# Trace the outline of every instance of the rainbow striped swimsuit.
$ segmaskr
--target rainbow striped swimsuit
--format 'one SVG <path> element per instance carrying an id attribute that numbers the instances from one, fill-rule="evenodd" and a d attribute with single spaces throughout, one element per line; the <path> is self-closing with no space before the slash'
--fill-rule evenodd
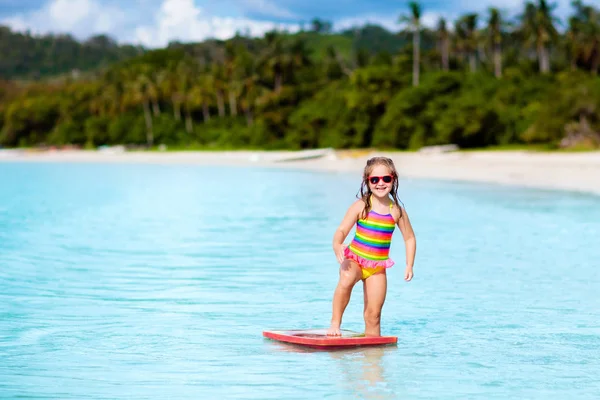
<path id="1" fill-rule="evenodd" d="M 395 222 L 391 213 L 385 215 L 379 214 L 371 210 L 368 214 L 366 219 L 358 219 L 356 226 L 356 233 L 350 245 L 344 251 L 346 257 L 355 261 L 363 268 L 388 268 L 394 265 L 394 261 L 389 258 L 389 253 L 392 237 L 395 227 Z M 394 206 L 390 203 L 390 210 Z"/>

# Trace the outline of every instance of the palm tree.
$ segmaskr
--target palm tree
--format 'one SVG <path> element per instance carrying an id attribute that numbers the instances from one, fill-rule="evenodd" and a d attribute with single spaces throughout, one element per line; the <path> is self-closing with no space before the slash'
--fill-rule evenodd
<path id="1" fill-rule="evenodd" d="M 211 73 L 214 90 L 217 101 L 217 106 L 219 117 L 225 117 L 225 109 L 224 96 L 226 85 L 226 76 L 224 66 L 215 62 L 212 66 L 212 71 Z"/>
<path id="2" fill-rule="evenodd" d="M 111 71 L 103 75 L 103 79 L 105 90 L 104 95 L 110 106 L 108 111 L 109 115 L 117 115 L 124 109 L 123 104 L 127 88 L 127 80 L 130 74 L 127 70 L 119 71 L 117 72 Z"/>
<path id="3" fill-rule="evenodd" d="M 201 72 L 193 76 L 191 89 L 188 98 L 188 103 L 189 109 L 198 107 L 199 105 L 202 109 L 204 123 L 207 123 L 211 119 L 209 106 L 213 96 L 212 88 L 213 90 L 212 76 L 207 72 L 201 73 Z M 186 119 L 186 129 L 190 134 L 193 129 L 193 122 L 190 115 L 189 122 Z"/>
<path id="4" fill-rule="evenodd" d="M 351 71 L 349 71 L 343 60 L 339 56 L 334 45 L 329 45 L 326 49 L 325 56 L 322 63 L 324 70 L 324 74 L 320 75 L 325 81 L 330 80 L 330 81 L 339 79 L 343 76 L 345 72 L 349 75 L 351 75 Z"/>
<path id="5" fill-rule="evenodd" d="M 224 62 L 225 73 L 227 80 L 227 91 L 229 104 L 230 114 L 233 117 L 237 116 L 237 94 L 240 85 L 238 79 L 238 63 L 237 50 L 233 42 L 227 42 L 225 48 L 225 64 Z"/>
<path id="6" fill-rule="evenodd" d="M 272 76 L 274 82 L 273 87 L 276 94 L 280 94 L 284 80 L 284 73 L 286 62 L 286 55 L 284 51 L 282 39 L 276 31 L 270 31 L 265 34 L 266 48 L 265 52 L 262 57 L 261 64 L 266 67 L 267 71 L 266 72 Z"/>
<path id="7" fill-rule="evenodd" d="M 193 58 L 184 58 L 179 63 L 176 70 L 178 75 L 177 88 L 177 92 L 178 98 L 183 106 L 184 106 L 186 131 L 191 134 L 193 126 L 191 116 L 191 110 L 193 102 L 192 99 L 192 91 L 194 82 L 194 78 L 198 72 L 198 64 Z"/>
<path id="8" fill-rule="evenodd" d="M 463 53 L 466 53 L 469 59 L 470 72 L 475 72 L 477 67 L 476 60 L 476 55 L 478 36 L 476 28 L 478 15 L 473 13 L 462 16 L 455 24 L 455 27 L 457 39 L 457 45 Z"/>
<path id="9" fill-rule="evenodd" d="M 150 70 L 146 72 L 149 86 L 149 93 L 151 100 L 153 113 L 155 117 L 156 116 L 160 115 L 160 109 L 159 102 L 160 98 L 159 81 L 160 77 L 157 71 L 150 71 Z"/>
<path id="10" fill-rule="evenodd" d="M 565 35 L 565 49 L 568 55 L 571 69 L 573 71 L 577 69 L 577 63 L 579 56 L 582 52 L 581 33 L 581 22 L 577 16 L 571 16 L 569 19 L 569 27 Z"/>
<path id="11" fill-rule="evenodd" d="M 147 146 L 152 147 L 154 139 L 153 132 L 153 123 L 150 103 L 152 96 L 152 83 L 144 72 L 147 66 L 143 66 L 140 68 L 129 70 L 125 72 L 126 92 L 125 90 L 122 106 L 124 108 L 128 108 L 128 106 L 137 106 L 141 103 L 144 115 L 144 118 L 146 126 L 146 138 Z"/>
<path id="12" fill-rule="evenodd" d="M 174 117 L 177 121 L 181 121 L 181 97 L 178 91 L 178 84 L 177 63 L 171 63 L 167 68 L 161 71 L 158 80 L 160 89 L 164 97 L 171 99 Z"/>
<path id="13" fill-rule="evenodd" d="M 258 85 L 259 77 L 256 70 L 257 66 L 251 53 L 245 48 L 240 48 L 237 59 L 236 78 L 238 93 L 240 101 L 240 106 L 245 115 L 248 126 L 252 126 L 254 121 L 253 112 L 253 107 L 261 93 L 261 87 Z"/>
<path id="14" fill-rule="evenodd" d="M 294 82 L 296 77 L 295 72 L 300 71 L 304 68 L 309 67 L 312 65 L 308 48 L 305 39 L 300 38 L 296 38 L 292 43 L 289 49 L 289 61 L 287 67 L 289 71 L 289 75 Z"/>
<path id="15" fill-rule="evenodd" d="M 244 93 L 241 99 L 241 107 L 244 112 L 248 126 L 252 126 L 254 120 L 253 111 L 253 107 L 257 100 L 263 93 L 265 89 L 257 85 L 258 75 L 253 74 L 246 77 L 244 81 L 244 85 L 243 89 Z"/>
<path id="16" fill-rule="evenodd" d="M 202 107 L 203 119 L 205 123 L 211 119 L 209 105 L 211 98 L 213 98 L 211 90 L 214 87 L 212 77 L 209 73 L 204 75 L 200 76 L 198 84 L 199 90 L 199 94 L 198 98 L 200 102 Z"/>
<path id="17" fill-rule="evenodd" d="M 437 31 L 439 40 L 439 44 L 441 55 L 442 68 L 445 72 L 449 70 L 449 50 L 450 36 L 447 27 L 447 23 L 444 18 L 440 18 L 438 22 L 438 26 Z"/>
<path id="18" fill-rule="evenodd" d="M 420 4 L 414 1 L 409 2 L 409 7 L 411 12 L 409 16 L 400 16 L 399 23 L 408 23 L 408 30 L 411 30 L 413 34 L 413 86 L 418 86 L 419 82 L 420 50 L 420 19 L 422 14 L 422 10 Z"/>
<path id="19" fill-rule="evenodd" d="M 494 71 L 496 78 L 500 78 L 502 75 L 502 53 L 501 49 L 502 35 L 502 29 L 503 23 L 500 11 L 496 8 L 493 7 L 489 9 L 489 15 L 488 26 L 489 36 L 492 48 L 493 54 Z"/>
<path id="20" fill-rule="evenodd" d="M 531 2 L 526 2 L 525 10 L 521 17 L 521 32 L 524 37 L 526 43 L 530 45 L 534 44 L 537 52 L 539 67 L 541 73 L 546 73 L 550 72 L 550 63 L 548 45 L 555 41 L 558 36 L 554 23 L 556 22 L 556 18 L 552 16 L 552 9 L 555 7 L 549 5 L 546 0 L 538 0 L 537 6 Z"/>
<path id="21" fill-rule="evenodd" d="M 574 39 L 579 42 L 581 54 L 584 60 L 590 67 L 592 74 L 597 75 L 600 64 L 600 11 L 591 6 L 584 5 L 580 0 L 576 0 L 572 3 L 577 12 L 570 22 L 572 22 L 571 29 L 575 28 Z"/>

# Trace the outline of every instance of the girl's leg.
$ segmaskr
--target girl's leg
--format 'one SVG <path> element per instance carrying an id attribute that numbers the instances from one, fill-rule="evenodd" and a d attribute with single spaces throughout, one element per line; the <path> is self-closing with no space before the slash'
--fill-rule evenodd
<path id="1" fill-rule="evenodd" d="M 362 272 L 359 266 L 354 261 L 346 260 L 340 265 L 340 276 L 339 281 L 334 293 L 332 308 L 333 308 L 332 313 L 331 325 L 326 334 L 340 336 L 341 334 L 340 328 L 343 314 L 349 302 L 354 285 L 362 278 Z"/>
<path id="2" fill-rule="evenodd" d="M 381 272 L 373 275 L 364 280 L 364 305 L 365 335 L 368 336 L 381 336 L 380 327 L 381 312 L 385 300 L 387 288 L 387 280 L 386 271 L 384 270 Z"/>

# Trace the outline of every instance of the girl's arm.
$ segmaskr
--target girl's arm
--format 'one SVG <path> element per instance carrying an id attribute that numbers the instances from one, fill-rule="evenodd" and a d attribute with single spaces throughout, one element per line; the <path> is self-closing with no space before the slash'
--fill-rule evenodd
<path id="1" fill-rule="evenodd" d="M 405 244 L 406 254 L 406 265 L 405 280 L 410 281 L 413 277 L 413 268 L 415 259 L 416 251 L 416 240 L 415 236 L 410 220 L 406 211 L 404 208 L 401 208 L 402 213 L 398 219 L 397 224 L 403 236 Z"/>
<path id="2" fill-rule="evenodd" d="M 344 260 L 343 249 L 342 245 L 347 236 L 357 220 L 359 215 L 362 211 L 364 207 L 364 203 L 362 200 L 358 200 L 352 204 L 347 211 L 341 223 L 334 233 L 333 240 L 333 249 L 336 256 L 339 262 L 342 263 Z"/>

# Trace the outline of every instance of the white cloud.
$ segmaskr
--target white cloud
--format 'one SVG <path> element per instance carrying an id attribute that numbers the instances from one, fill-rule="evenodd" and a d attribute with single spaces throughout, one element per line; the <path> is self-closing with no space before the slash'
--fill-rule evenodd
<path id="1" fill-rule="evenodd" d="M 260 36 L 272 29 L 295 31 L 299 29 L 299 25 L 289 24 L 280 24 L 268 21 L 260 21 L 235 17 L 222 17 L 205 14 L 203 9 L 195 5 L 193 0 L 164 0 L 157 14 L 153 25 L 139 26 L 134 29 L 133 41 L 149 47 L 162 47 L 175 40 L 184 41 L 199 41 L 209 38 L 226 39 L 232 37 L 238 32 L 248 32 L 253 36 Z"/>
<path id="2" fill-rule="evenodd" d="M 88 17 L 95 5 L 89 0 L 56 0 L 48 5 L 48 17 L 52 20 L 58 22 L 67 29 L 70 29 L 74 27 L 81 21 Z"/>
<path id="3" fill-rule="evenodd" d="M 16 31 L 24 31 L 28 30 L 35 34 L 60 33 L 70 33 L 81 40 L 95 34 L 108 33 L 120 25 L 124 18 L 123 12 L 113 7 L 102 6 L 95 0 L 51 0 L 40 9 L 26 14 L 21 14 L 3 19 L 0 23 L 7 25 Z"/>
<path id="4" fill-rule="evenodd" d="M 270 21 L 261 21 L 238 17 L 224 17 L 207 14 L 203 9 L 195 5 L 194 0 L 163 0 L 154 18 L 140 25 L 139 20 L 147 21 L 148 19 L 139 18 L 139 9 L 122 9 L 101 4 L 101 0 L 51 0 L 40 9 L 24 14 L 17 15 L 0 20 L 0 24 L 7 25 L 16 31 L 24 31 L 28 30 L 34 34 L 61 33 L 69 33 L 79 39 L 85 39 L 96 34 L 106 34 L 117 39 L 121 43 L 125 42 L 139 44 L 149 47 L 164 47 L 171 41 L 201 41 L 208 38 L 227 39 L 239 32 L 247 32 L 253 36 L 262 36 L 265 32 L 275 29 L 293 32 L 298 30 L 300 26 L 293 24 L 283 24 Z M 267 8 L 271 4 L 263 0 L 250 0 Z M 284 13 L 282 9 L 274 8 L 270 11 Z"/>
<path id="5" fill-rule="evenodd" d="M 28 30 L 35 34 L 58 33 L 69 33 L 79 39 L 85 39 L 94 34 L 107 34 L 121 42 L 141 44 L 150 47 L 161 47 L 172 41 L 199 41 L 209 38 L 227 39 L 237 32 L 248 32 L 253 36 L 261 36 L 267 31 L 274 29 L 293 31 L 299 30 L 299 24 L 288 24 L 239 16 L 223 16 L 228 15 L 242 15 L 250 9 L 253 15 L 264 15 L 270 18 L 299 19 L 290 5 L 290 10 L 285 8 L 280 0 L 238 0 L 226 3 L 222 0 L 206 0 L 205 4 L 218 5 L 223 14 L 218 15 L 196 5 L 201 0 L 111 0 L 108 4 L 106 0 L 48 0 L 40 9 L 10 16 L 0 20 L 0 24 L 7 25 L 18 32 Z M 480 0 L 476 2 L 469 0 L 457 0 L 443 12 L 433 7 L 424 7 L 422 21 L 424 26 L 434 28 L 440 16 L 445 16 L 450 28 L 458 16 L 471 12 L 479 12 L 479 26 L 485 25 L 489 6 L 497 6 L 507 13 L 503 16 L 509 20 L 521 13 L 524 7 L 524 0 Z M 390 13 L 380 12 L 334 20 L 334 30 L 341 30 L 370 23 L 380 25 L 395 33 L 404 27 L 398 23 L 398 15 L 407 13 L 408 9 L 390 6 Z M 563 20 L 572 12 L 569 0 L 550 0 L 557 5 L 554 14 Z"/>
<path id="6" fill-rule="evenodd" d="M 421 20 L 421 25 L 428 28 L 433 29 L 437 27 L 438 22 L 441 17 L 443 17 L 443 14 L 436 12 L 426 12 L 422 15 Z"/>

